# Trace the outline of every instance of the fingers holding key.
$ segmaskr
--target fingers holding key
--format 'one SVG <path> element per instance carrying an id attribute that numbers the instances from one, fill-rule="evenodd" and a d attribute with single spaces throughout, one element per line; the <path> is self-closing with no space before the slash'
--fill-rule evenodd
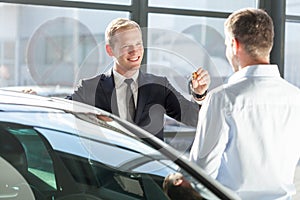
<path id="1" fill-rule="evenodd" d="M 193 89 L 195 93 L 199 94 L 203 94 L 208 88 L 210 84 L 210 77 L 208 71 L 200 67 L 197 71 L 193 72 L 192 77 L 192 89 Z"/>

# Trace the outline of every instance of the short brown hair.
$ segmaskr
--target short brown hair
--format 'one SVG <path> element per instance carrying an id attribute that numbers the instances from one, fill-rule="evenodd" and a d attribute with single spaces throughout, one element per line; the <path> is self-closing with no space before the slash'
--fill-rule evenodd
<path id="1" fill-rule="evenodd" d="M 118 30 L 128 30 L 132 29 L 137 28 L 140 30 L 141 30 L 139 25 L 136 22 L 129 19 L 123 18 L 117 18 L 110 22 L 110 23 L 107 27 L 105 32 L 105 36 L 106 44 L 113 46 L 113 38 Z"/>
<path id="2" fill-rule="evenodd" d="M 245 49 L 248 53 L 248 54 L 254 58 L 265 57 L 269 57 L 270 52 L 273 46 L 274 31 L 273 22 L 271 18 L 264 10 L 260 9 L 250 8 L 245 8 L 247 9 L 242 9 L 234 12 L 229 16 L 225 23 L 225 31 L 238 40 L 242 44 L 244 45 Z"/>

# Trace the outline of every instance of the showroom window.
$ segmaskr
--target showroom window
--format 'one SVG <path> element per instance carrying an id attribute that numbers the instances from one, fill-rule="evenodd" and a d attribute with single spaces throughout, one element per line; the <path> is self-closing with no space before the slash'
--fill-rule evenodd
<path id="1" fill-rule="evenodd" d="M 129 5 L 131 4 L 131 0 L 112 0 L 114 1 L 110 0 L 63 0 L 66 1 L 73 1 L 84 2 L 99 3 L 106 3 L 110 4 L 125 5 Z"/>
<path id="2" fill-rule="evenodd" d="M 160 7 L 164 7 L 182 9 L 198 10 L 217 11 L 231 12 L 238 9 L 246 7 L 257 7 L 257 0 L 240 1 L 232 0 L 226 0 L 228 1 L 220 0 L 211 1 L 209 0 L 202 1 L 188 0 L 183 1 L 181 0 L 167 0 L 163 1 L 159 0 L 149 0 L 149 6 Z"/>
<path id="3" fill-rule="evenodd" d="M 232 73 L 232 70 L 225 56 L 225 49 L 223 27 L 225 19 L 221 18 L 216 18 L 163 14 L 158 14 L 154 13 L 149 15 L 148 31 L 147 62 L 148 66 L 146 71 L 156 74 L 166 76 L 175 87 L 181 92 L 187 95 L 188 93 L 188 84 L 187 84 L 192 73 L 200 67 L 208 70 L 213 79 L 211 87 L 215 87 L 222 83 L 222 79 Z M 166 24 L 161 28 L 161 23 Z"/>
<path id="4" fill-rule="evenodd" d="M 300 62 L 299 57 L 300 59 L 300 53 L 298 49 L 299 45 L 300 45 L 300 41 L 297 33 L 300 31 L 300 2 L 297 0 L 286 0 L 286 12 L 287 18 L 286 16 L 285 33 L 285 53 L 284 76 L 286 80 L 300 88 L 300 76 L 299 72 L 300 68 Z"/>
<path id="5" fill-rule="evenodd" d="M 104 37 L 105 28 L 112 19 L 119 17 L 129 18 L 129 12 L 125 11 L 115 11 L 86 9 L 28 5 L 2 3 L 0 7 L 0 26 L 2 30 L 0 34 L 0 87 L 23 85 L 34 85 L 43 86 L 47 85 L 60 86 L 68 86 L 72 87 L 77 84 L 77 79 L 88 77 L 105 71 L 110 68 L 112 62 L 105 52 Z"/>
<path id="6" fill-rule="evenodd" d="M 131 18 L 150 31 L 144 44 L 146 48 L 144 59 L 146 64 L 142 69 L 149 72 L 167 76 L 178 90 L 186 93 L 188 88 L 183 80 L 187 81 L 191 72 L 200 66 L 211 69 L 213 78 L 217 79 L 211 87 L 219 85 L 226 76 L 231 73 L 231 69 L 225 57 L 223 38 L 223 24 L 225 19 L 232 11 L 245 7 L 258 7 L 266 4 L 271 4 L 271 1 L 265 0 L 261 1 L 255 0 L 241 1 L 231 0 L 226 2 L 219 0 L 215 1 L 169 0 L 164 1 L 154 0 L 81 0 L 69 1 L 52 0 L 30 1 L 20 0 L 7 3 L 0 3 L 0 27 L 2 27 L 0 34 L 0 87 L 23 85 L 36 85 L 41 86 L 48 85 L 72 87 L 77 84 L 79 79 L 91 76 L 108 70 L 111 66 L 113 61 L 105 52 L 104 43 L 104 29 L 112 19 L 119 17 Z M 286 11 L 287 15 L 285 39 L 285 60 L 283 76 L 289 81 L 299 87 L 300 83 L 300 78 L 295 72 L 299 63 L 296 47 L 298 42 L 295 34 L 299 29 L 300 16 L 299 9 L 300 3 L 296 0 L 286 0 Z M 167 38 L 164 34 L 172 36 Z M 185 41 L 189 45 L 183 45 Z M 168 73 L 171 67 L 171 73 Z"/>

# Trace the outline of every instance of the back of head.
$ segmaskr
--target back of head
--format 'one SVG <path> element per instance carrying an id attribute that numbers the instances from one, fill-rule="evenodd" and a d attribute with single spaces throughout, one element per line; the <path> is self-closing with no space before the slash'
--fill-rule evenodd
<path id="1" fill-rule="evenodd" d="M 114 37 L 117 33 L 118 31 L 123 30 L 128 30 L 137 28 L 137 29 L 141 30 L 139 25 L 135 22 L 129 19 L 123 18 L 117 18 L 110 22 L 110 23 L 107 27 L 105 32 L 105 36 L 106 44 L 108 44 L 111 46 L 113 46 L 114 42 Z"/>
<path id="2" fill-rule="evenodd" d="M 200 195 L 192 186 L 189 182 L 189 181 L 185 179 L 181 173 L 172 173 L 174 174 L 169 174 L 169 175 L 165 177 L 165 179 L 163 183 L 163 189 L 165 193 L 169 198 L 171 200 L 183 200 L 181 199 L 190 200 L 201 200 L 203 199 Z"/>
<path id="3" fill-rule="evenodd" d="M 273 46 L 274 31 L 273 22 L 271 18 L 264 10 L 260 9 L 250 8 L 245 8 L 247 9 L 242 9 L 234 12 L 229 16 L 225 23 L 225 32 L 230 36 L 235 38 L 242 44 L 243 44 L 245 49 L 250 56 L 255 59 L 256 58 L 264 57 L 265 58 L 269 57 L 269 55 Z"/>

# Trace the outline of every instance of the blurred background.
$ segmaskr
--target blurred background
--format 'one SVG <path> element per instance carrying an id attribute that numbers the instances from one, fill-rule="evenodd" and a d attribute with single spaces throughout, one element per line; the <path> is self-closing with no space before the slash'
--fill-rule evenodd
<path id="1" fill-rule="evenodd" d="M 165 1 L 153 0 L 81 0 L 71 1 L 49 0 L 32 1 L 28 0 L 0 1 L 0 87 L 17 86 L 36 86 L 40 87 L 51 86 L 54 92 L 61 88 L 74 87 L 80 78 L 88 77 L 108 70 L 111 66 L 112 60 L 107 56 L 104 47 L 104 34 L 105 28 L 111 20 L 117 17 L 123 17 L 130 18 L 138 22 L 145 31 L 144 38 L 145 54 L 143 70 L 149 72 L 166 76 L 177 88 L 188 96 L 188 89 L 186 83 L 191 73 L 201 65 L 212 73 L 212 78 L 217 80 L 212 82 L 214 87 L 222 83 L 222 79 L 231 73 L 231 69 L 225 57 L 225 52 L 223 24 L 227 16 L 236 9 L 247 7 L 260 7 L 266 9 L 274 19 L 276 31 L 275 44 L 271 60 L 279 65 L 282 76 L 287 80 L 298 87 L 300 86 L 300 73 L 297 72 L 300 61 L 296 48 L 300 42 L 297 35 L 300 29 L 300 0 L 287 0 L 276 2 L 269 0 L 246 0 L 242 1 L 234 0 L 225 1 L 219 0 L 212 1 L 172 0 Z"/>

